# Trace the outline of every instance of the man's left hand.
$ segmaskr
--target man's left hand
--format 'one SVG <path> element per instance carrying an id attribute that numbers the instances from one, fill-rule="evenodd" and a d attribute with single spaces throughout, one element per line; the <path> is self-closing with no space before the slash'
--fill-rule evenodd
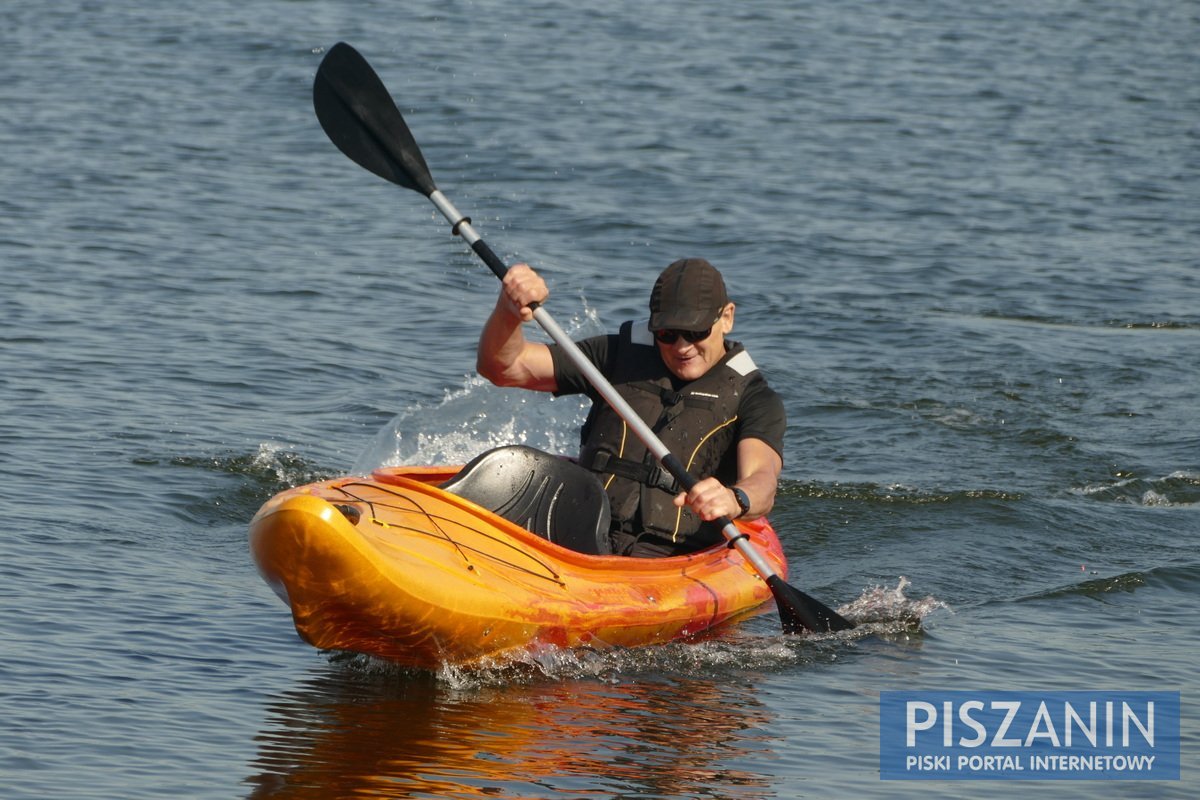
<path id="1" fill-rule="evenodd" d="M 713 477 L 709 477 L 698 482 L 690 492 L 682 492 L 675 497 L 674 504 L 678 507 L 689 505 L 702 520 L 711 521 L 725 516 L 733 520 L 743 513 L 732 490 Z"/>

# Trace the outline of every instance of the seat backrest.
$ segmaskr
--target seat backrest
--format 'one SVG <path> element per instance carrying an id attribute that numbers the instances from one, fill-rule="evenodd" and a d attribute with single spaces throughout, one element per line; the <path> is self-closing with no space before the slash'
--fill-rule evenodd
<path id="1" fill-rule="evenodd" d="M 597 476 L 574 462 L 527 446 L 513 445 L 490 450 L 474 458 L 454 477 L 439 487 L 464 498 L 558 545 L 587 554 L 607 555 L 612 553 L 609 536 L 610 510 L 608 498 Z"/>

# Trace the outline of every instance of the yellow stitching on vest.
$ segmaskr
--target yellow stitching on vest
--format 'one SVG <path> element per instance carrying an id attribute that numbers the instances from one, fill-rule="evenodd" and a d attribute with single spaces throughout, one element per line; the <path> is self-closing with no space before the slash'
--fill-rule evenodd
<path id="1" fill-rule="evenodd" d="M 734 415 L 733 417 L 715 427 L 702 437 L 692 452 L 686 466 L 687 470 L 690 471 L 701 447 L 714 435 L 725 427 L 737 421 L 738 416 Z M 672 542 L 677 544 L 677 538 L 682 515 L 682 506 L 677 511 L 677 517 L 674 529 L 672 533 Z"/>
<path id="2" fill-rule="evenodd" d="M 671 538 L 672 543 L 677 543 L 677 539 L 683 508 L 679 507 L 677 510 L 676 522 Z"/>
<path id="3" fill-rule="evenodd" d="M 699 450 L 706 442 L 710 438 L 723 428 L 737 421 L 739 416 L 735 415 L 728 420 L 720 424 L 714 428 L 701 439 L 692 453 L 687 464 L 687 469 L 690 470 Z"/>
<path id="4" fill-rule="evenodd" d="M 624 454 L 624 450 L 627 438 L 628 426 L 624 419 L 622 419 L 622 434 L 620 447 L 619 449 L 618 458 L 622 458 Z M 608 478 L 604 485 L 606 491 L 615 479 L 615 473 L 610 473 Z"/>

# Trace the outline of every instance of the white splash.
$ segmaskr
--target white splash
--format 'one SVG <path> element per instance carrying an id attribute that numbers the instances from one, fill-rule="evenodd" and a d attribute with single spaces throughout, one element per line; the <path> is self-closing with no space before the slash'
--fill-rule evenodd
<path id="1" fill-rule="evenodd" d="M 555 398 L 550 395 L 526 390 L 497 388 L 478 375 L 469 375 L 460 388 L 447 391 L 440 402 L 433 404 L 417 404 L 400 412 L 375 438 L 356 461 L 353 470 L 357 474 L 365 474 L 381 466 L 451 464 L 462 464 L 488 449 L 509 444 L 523 444 L 556 454 L 574 455 L 578 449 L 579 431 L 591 403 L 583 395 Z M 604 331 L 598 316 L 585 302 L 585 308 L 581 316 L 572 319 L 566 330 L 574 338 L 598 335 Z"/>
<path id="2" fill-rule="evenodd" d="M 839 609 L 839 613 L 858 624 L 882 625 L 901 628 L 919 625 L 926 616 L 939 609 L 950 609 L 946 603 L 931 596 L 920 599 L 909 598 L 903 591 L 912 584 L 906 577 L 900 576 L 895 588 L 876 586 L 866 589 L 862 595 Z"/>
<path id="3" fill-rule="evenodd" d="M 488 449 L 509 444 L 525 444 L 551 453 L 572 454 L 578 449 L 579 429 L 586 415 L 587 400 L 577 397 L 556 398 L 523 390 L 497 388 L 477 376 L 470 376 L 461 389 L 450 392 L 435 406 L 414 406 L 400 413 L 376 437 L 358 458 L 353 469 L 356 474 L 365 474 L 380 466 L 450 464 L 462 464 Z"/>

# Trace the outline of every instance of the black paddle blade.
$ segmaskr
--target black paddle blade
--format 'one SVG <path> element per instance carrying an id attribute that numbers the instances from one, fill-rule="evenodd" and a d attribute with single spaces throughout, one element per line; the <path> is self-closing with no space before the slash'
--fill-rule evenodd
<path id="1" fill-rule="evenodd" d="M 340 42 L 327 52 L 318 68 L 313 87 L 313 102 L 318 120 L 330 139 L 344 154 L 363 167 L 389 181 L 429 196 L 437 189 L 417 144 L 384 84 L 362 55 L 346 43 Z"/>
<path id="2" fill-rule="evenodd" d="M 855 628 L 854 624 L 817 600 L 787 584 L 777 575 L 771 575 L 766 581 L 775 598 L 780 615 L 784 634 L 797 634 L 805 631 L 820 632 L 835 632 Z"/>

